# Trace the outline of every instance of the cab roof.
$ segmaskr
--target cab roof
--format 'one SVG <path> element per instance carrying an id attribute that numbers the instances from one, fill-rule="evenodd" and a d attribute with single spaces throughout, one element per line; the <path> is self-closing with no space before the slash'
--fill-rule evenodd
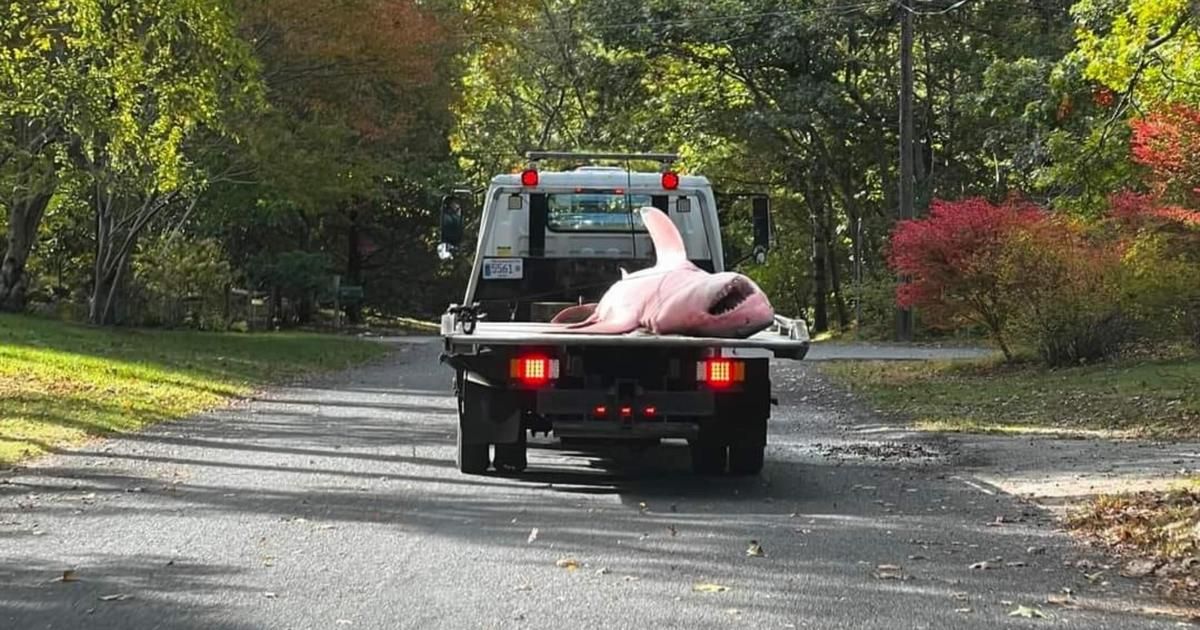
<path id="1" fill-rule="evenodd" d="M 538 170 L 539 180 L 537 189 L 590 187 L 601 188 L 632 188 L 644 190 L 662 190 L 662 174 L 657 172 L 631 172 L 619 167 L 586 166 L 570 171 L 552 171 Z M 702 189 L 711 187 L 709 180 L 705 176 L 691 175 L 680 175 L 679 189 Z M 520 172 L 495 176 L 490 183 L 494 186 L 513 187 L 522 187 Z"/>

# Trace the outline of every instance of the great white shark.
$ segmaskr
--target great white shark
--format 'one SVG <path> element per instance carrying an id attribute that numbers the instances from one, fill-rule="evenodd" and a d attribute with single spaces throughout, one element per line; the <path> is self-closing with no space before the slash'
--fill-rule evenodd
<path id="1" fill-rule="evenodd" d="M 652 267 L 628 274 L 609 288 L 598 303 L 570 307 L 558 313 L 552 321 L 564 325 L 564 332 L 599 334 L 622 334 L 641 329 L 656 334 L 671 334 L 731 338 L 746 338 L 770 326 L 774 320 L 774 312 L 766 296 L 756 284 L 744 275 L 732 272 L 711 274 L 694 265 L 687 257 L 683 239 L 668 215 L 653 207 L 642 207 L 639 212 L 653 242 L 656 254 L 656 264 Z"/>

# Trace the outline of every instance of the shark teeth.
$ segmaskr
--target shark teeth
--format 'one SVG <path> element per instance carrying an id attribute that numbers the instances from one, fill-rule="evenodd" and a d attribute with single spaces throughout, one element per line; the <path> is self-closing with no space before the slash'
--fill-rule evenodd
<path id="1" fill-rule="evenodd" d="M 735 282 L 726 286 L 719 296 L 708 309 L 709 315 L 718 316 L 733 311 L 750 297 L 750 292 L 740 283 Z"/>

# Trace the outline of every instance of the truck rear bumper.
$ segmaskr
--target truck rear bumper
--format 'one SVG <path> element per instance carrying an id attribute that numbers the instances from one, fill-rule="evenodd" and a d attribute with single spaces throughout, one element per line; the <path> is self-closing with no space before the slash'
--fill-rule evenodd
<path id="1" fill-rule="evenodd" d="M 711 416 L 715 411 L 714 394 L 707 391 L 653 391 L 643 392 L 628 400 L 620 400 L 605 391 L 595 390 L 552 389 L 537 391 L 536 412 L 544 416 L 590 416 L 597 407 L 602 406 L 614 411 L 624 405 L 630 406 L 636 415 L 641 415 L 641 411 L 649 406 L 661 411 L 662 415 L 691 417 L 700 416 Z"/>
<path id="2" fill-rule="evenodd" d="M 674 438 L 696 439 L 700 432 L 699 424 L 694 422 L 636 422 L 627 424 L 610 421 L 568 421 L 558 420 L 553 423 L 554 434 L 561 438 L 610 438 L 633 439 Z"/>

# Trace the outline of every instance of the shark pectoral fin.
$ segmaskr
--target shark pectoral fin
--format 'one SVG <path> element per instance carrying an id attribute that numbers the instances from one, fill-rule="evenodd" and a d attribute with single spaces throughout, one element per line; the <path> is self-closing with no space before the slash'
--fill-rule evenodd
<path id="1" fill-rule="evenodd" d="M 598 304 L 596 303 L 590 303 L 569 307 L 564 309 L 555 315 L 551 322 L 557 324 L 575 324 L 585 322 L 594 314 Z"/>

